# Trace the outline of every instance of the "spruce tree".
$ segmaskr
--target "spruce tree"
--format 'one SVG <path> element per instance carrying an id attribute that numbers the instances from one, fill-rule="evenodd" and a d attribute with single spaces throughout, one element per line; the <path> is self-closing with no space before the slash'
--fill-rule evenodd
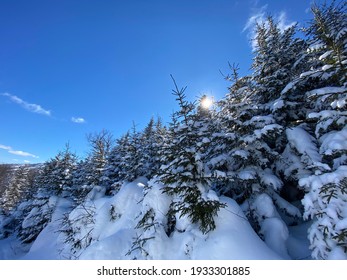
<path id="1" fill-rule="evenodd" d="M 127 159 L 128 144 L 130 140 L 130 133 L 128 132 L 122 136 L 118 139 L 116 139 L 116 143 L 110 153 L 108 162 L 105 168 L 106 175 L 110 181 L 111 188 L 118 190 L 123 183 L 127 175 L 127 168 L 126 170 L 127 163 L 125 159 L 126 157 Z"/>
<path id="2" fill-rule="evenodd" d="M 27 208 L 30 207 L 31 198 L 35 192 L 35 188 L 34 181 L 37 171 L 37 167 L 33 165 L 19 165 L 16 169 L 12 175 L 12 179 L 1 200 L 2 204 L 0 211 L 2 211 L 3 220 L 0 226 L 0 236 L 4 237 L 8 237 L 10 235 L 17 235 L 19 229 L 26 213 L 27 213 Z"/>
<path id="3" fill-rule="evenodd" d="M 165 164 L 161 167 L 159 179 L 165 186 L 163 191 L 174 197 L 173 201 L 171 214 L 177 213 L 179 217 L 187 216 L 193 223 L 198 224 L 200 229 L 204 234 L 216 228 L 214 218 L 218 213 L 219 209 L 224 206 L 219 201 L 216 195 L 210 190 L 211 186 L 211 175 L 206 164 L 205 159 L 209 140 L 206 134 L 208 132 L 206 125 L 202 120 L 202 113 L 194 112 L 196 106 L 192 103 L 187 101 L 184 93 L 185 88 L 179 89 L 174 80 L 175 86 L 173 93 L 180 106 L 180 110 L 174 114 L 172 123 L 170 129 L 172 134 L 170 141 L 164 148 L 164 160 Z"/>
<path id="4" fill-rule="evenodd" d="M 36 192 L 27 208 L 22 222 L 18 232 L 19 237 L 23 243 L 30 243 L 34 241 L 39 234 L 49 222 L 52 214 L 54 201 L 50 204 L 49 201 L 51 195 L 50 182 L 49 176 L 53 170 L 53 165 L 52 161 L 47 161 L 49 162 L 44 163 L 35 181 Z"/>
<path id="5" fill-rule="evenodd" d="M 39 234 L 51 220 L 53 214 L 58 204 L 60 198 L 74 200 L 73 193 L 73 178 L 72 176 L 76 167 L 76 155 L 70 151 L 69 145 L 66 145 L 65 149 L 57 154 L 55 157 L 43 164 L 42 170 L 35 181 L 37 191 L 28 207 L 27 215 L 26 215 L 21 224 L 19 231 L 19 235 L 23 243 L 30 243 L 34 241 Z"/>
<path id="6" fill-rule="evenodd" d="M 133 125 L 132 131 L 123 136 L 118 143 L 118 147 L 113 152 L 117 159 L 116 166 L 117 178 L 120 184 L 126 182 L 130 182 L 141 176 L 144 176 L 144 161 L 143 146 L 141 140 L 141 132 L 137 131 L 135 125 Z"/>
<path id="7" fill-rule="evenodd" d="M 166 130 L 159 117 L 156 122 L 152 117 L 150 121 L 144 129 L 141 136 L 141 141 L 143 148 L 143 156 L 144 160 L 143 169 L 144 176 L 149 179 L 153 178 L 157 173 L 159 169 L 161 164 L 160 157 L 160 152 L 162 144 L 166 136 Z"/>
<path id="8" fill-rule="evenodd" d="M 231 67 L 232 74 L 226 78 L 233 82 L 229 90 L 230 92 L 222 102 L 219 117 L 223 126 L 223 133 L 230 136 L 221 138 L 225 148 L 223 152 L 227 169 L 227 180 L 222 190 L 243 205 L 247 215 L 256 230 L 260 233 L 263 220 L 256 207 L 258 199 L 265 192 L 272 200 L 264 200 L 270 203 L 269 208 L 273 204 L 280 210 L 296 220 L 301 217 L 300 211 L 283 198 L 281 193 L 285 185 L 278 166 L 282 159 L 281 155 L 286 145 L 285 124 L 285 116 L 277 110 L 281 101 L 281 93 L 298 70 L 294 67 L 304 45 L 302 41 L 294 38 L 295 26 L 282 31 L 272 17 L 269 17 L 266 22 L 257 25 L 256 36 L 257 46 L 254 53 L 255 57 L 252 67 L 254 71 L 250 76 L 239 78 L 237 67 Z"/>
<path id="9" fill-rule="evenodd" d="M 289 27 L 284 30 L 280 29 L 279 25 L 272 16 L 269 16 L 265 22 L 257 24 L 256 35 L 256 45 L 252 67 L 253 71 L 252 78 L 256 86 L 253 98 L 261 104 L 265 104 L 278 98 L 281 92 L 288 83 L 293 77 L 295 73 L 295 69 L 294 64 L 297 58 L 298 52 L 302 51 L 303 45 L 302 40 L 293 38 L 297 29 L 295 25 Z"/>
<path id="10" fill-rule="evenodd" d="M 314 140 L 318 160 L 307 168 L 311 171 L 311 175 L 298 181 L 306 193 L 303 202 L 305 208 L 304 217 L 308 219 L 313 219 L 313 224 L 309 230 L 309 236 L 313 257 L 319 259 L 347 256 L 347 229 L 343 222 L 346 218 L 347 196 L 346 186 L 347 176 L 347 140 L 347 118 L 346 113 L 347 95 L 346 64 L 347 52 L 346 48 L 347 38 L 347 26 L 346 3 L 336 4 L 334 0 L 330 5 L 325 4 L 319 7 L 315 5 L 312 8 L 314 18 L 307 30 L 310 41 L 309 50 L 313 56 L 314 65 L 300 76 L 299 82 L 306 85 L 305 97 L 310 106 L 311 110 L 307 115 L 307 125 L 306 130 Z"/>
<path id="11" fill-rule="evenodd" d="M 10 181 L 13 176 L 13 170 L 12 165 L 8 164 L 0 164 L 0 199 L 7 188 L 10 184 Z"/>
<path id="12" fill-rule="evenodd" d="M 30 167 L 26 165 L 23 165 L 18 167 L 13 176 L 12 182 L 11 182 L 9 186 L 6 190 L 2 198 L 2 208 L 8 211 L 14 210 L 15 208 L 18 204 L 22 200 L 27 188 L 28 188 L 30 183 L 29 178 L 29 169 Z"/>
<path id="13" fill-rule="evenodd" d="M 95 186 L 100 185 L 104 185 L 106 188 L 109 184 L 109 179 L 106 175 L 106 167 L 110 153 L 113 147 L 113 138 L 112 133 L 106 130 L 103 130 L 98 133 L 90 134 L 87 135 L 87 139 L 89 143 L 91 150 L 87 159 L 86 160 L 85 171 L 84 173 L 85 177 L 84 181 L 86 185 Z"/>

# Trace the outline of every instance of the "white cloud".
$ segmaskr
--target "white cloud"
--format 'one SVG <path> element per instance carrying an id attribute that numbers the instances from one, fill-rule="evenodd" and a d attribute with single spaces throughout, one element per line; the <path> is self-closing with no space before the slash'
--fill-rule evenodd
<path id="1" fill-rule="evenodd" d="M 8 93 L 3 93 L 0 95 L 7 97 L 13 102 L 19 105 L 25 109 L 31 112 L 44 115 L 49 116 L 51 115 L 51 111 L 43 108 L 39 105 L 37 104 L 29 103 L 14 95 L 12 95 Z"/>
<path id="2" fill-rule="evenodd" d="M 9 150 L 8 152 L 12 154 L 25 157 L 29 157 L 38 158 L 38 156 L 32 154 L 27 152 L 16 150 Z"/>
<path id="3" fill-rule="evenodd" d="M 257 46 L 256 39 L 255 41 L 256 33 L 256 28 L 257 24 L 260 24 L 266 21 L 266 19 L 269 14 L 267 11 L 268 5 L 265 5 L 260 8 L 254 8 L 252 13 L 250 17 L 248 19 L 242 31 L 243 32 L 248 32 L 248 36 L 253 50 L 255 50 Z M 283 31 L 292 26 L 296 24 L 296 22 L 292 22 L 288 21 L 286 12 L 285 11 L 281 11 L 281 12 L 274 15 L 275 22 L 278 23 L 278 26 L 281 31 Z"/>
<path id="4" fill-rule="evenodd" d="M 283 31 L 287 29 L 296 24 L 296 22 L 291 21 L 293 22 L 288 21 L 286 13 L 283 10 L 276 18 L 279 27 L 281 31 Z"/>
<path id="5" fill-rule="evenodd" d="M 30 153 L 18 150 L 13 150 L 12 147 L 0 144 L 0 149 L 3 149 L 8 151 L 8 153 L 9 153 L 20 156 L 27 157 L 39 158 L 38 156 Z"/>
<path id="6" fill-rule="evenodd" d="M 254 29 L 257 23 L 260 22 L 264 22 L 266 18 L 266 10 L 268 6 L 269 5 L 265 5 L 258 9 L 254 9 L 253 13 L 252 14 L 248 19 L 243 29 L 243 32 L 247 31 L 252 32 L 254 32 Z"/>
<path id="7" fill-rule="evenodd" d="M 12 150 L 12 148 L 11 147 L 0 144 L 0 149 L 8 150 Z"/>
<path id="8" fill-rule="evenodd" d="M 72 122 L 81 124 L 86 122 L 86 120 L 84 118 L 80 117 L 72 117 L 71 120 Z"/>
<path id="9" fill-rule="evenodd" d="M 31 163 L 29 162 L 31 161 L 27 160 L 22 161 L 25 163 Z"/>

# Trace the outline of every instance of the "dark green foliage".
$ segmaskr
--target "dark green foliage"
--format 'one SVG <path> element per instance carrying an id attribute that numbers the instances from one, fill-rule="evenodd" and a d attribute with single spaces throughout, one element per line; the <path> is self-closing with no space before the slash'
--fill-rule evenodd
<path id="1" fill-rule="evenodd" d="M 219 209 L 225 207 L 225 205 L 215 200 L 207 200 L 201 199 L 201 194 L 198 189 L 188 188 L 189 190 L 182 193 L 181 198 L 183 195 L 182 201 L 173 203 L 173 213 L 179 213 L 180 218 L 185 215 L 189 217 L 192 222 L 198 224 L 201 231 L 205 234 L 209 232 L 214 230 L 216 227 L 214 219 L 218 214 Z"/>

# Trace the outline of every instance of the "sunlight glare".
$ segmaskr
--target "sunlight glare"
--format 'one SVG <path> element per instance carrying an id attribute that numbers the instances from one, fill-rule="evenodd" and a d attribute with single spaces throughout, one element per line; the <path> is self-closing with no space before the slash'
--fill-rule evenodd
<path id="1" fill-rule="evenodd" d="M 213 104 L 213 98 L 205 96 L 201 101 L 201 106 L 206 109 L 209 109 Z"/>

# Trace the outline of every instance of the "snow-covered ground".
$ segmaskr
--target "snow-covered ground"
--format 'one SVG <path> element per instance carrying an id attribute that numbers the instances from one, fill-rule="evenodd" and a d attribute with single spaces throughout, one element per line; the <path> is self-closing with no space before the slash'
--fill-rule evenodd
<path id="1" fill-rule="evenodd" d="M 170 206 L 171 198 L 162 193 L 160 184 L 152 184 L 152 188 L 148 190 L 143 187 L 147 184 L 146 180 L 141 179 L 125 185 L 115 196 L 105 196 L 103 187 L 95 187 L 89 194 L 84 203 L 84 207 L 78 206 L 70 212 L 69 219 L 73 221 L 85 214 L 86 209 L 92 209 L 88 215 L 91 222 L 84 226 L 81 218 L 73 226 L 76 237 L 83 241 L 81 247 L 73 251 L 70 243 L 66 241 L 66 235 L 60 231 L 65 225 L 61 222 L 68 203 L 61 201 L 55 211 L 52 220 L 40 234 L 30 248 L 26 248 L 13 238 L 0 240 L 0 259 L 155 259 L 206 259 L 281 259 L 285 258 L 302 259 L 309 258 L 310 254 L 307 236 L 307 225 L 292 227 L 283 235 L 277 236 L 271 228 L 275 226 L 283 231 L 282 226 L 278 224 L 276 218 L 269 219 L 263 231 L 270 230 L 273 234 L 267 234 L 265 239 L 266 243 L 258 237 L 245 217 L 241 209 L 234 200 L 223 196 L 219 200 L 227 206 L 220 210 L 216 219 L 216 230 L 203 235 L 197 225 L 191 223 L 187 217 L 177 217 L 175 228 L 169 235 L 165 232 L 164 225 L 167 219 L 165 214 Z M 153 226 L 145 229 L 137 227 L 138 223 L 151 208 Z"/>

